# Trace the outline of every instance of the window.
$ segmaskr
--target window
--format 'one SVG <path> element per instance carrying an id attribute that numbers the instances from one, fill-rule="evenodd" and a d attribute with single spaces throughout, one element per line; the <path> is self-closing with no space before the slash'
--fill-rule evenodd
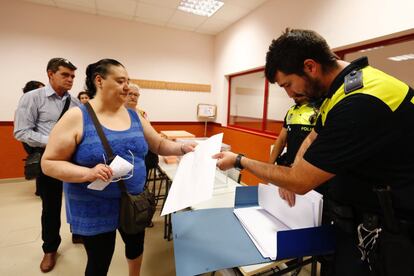
<path id="1" fill-rule="evenodd" d="M 383 39 L 379 39 L 378 41 L 366 43 L 362 42 L 362 45 L 347 48 L 343 50 L 336 52 L 343 60 L 352 61 L 363 56 L 367 56 L 369 60 L 370 65 L 383 71 L 405 82 L 412 87 L 414 86 L 414 79 L 412 73 L 414 69 L 414 32 L 410 31 L 409 33 L 401 35 L 397 35 L 391 38 Z"/>
<path id="2" fill-rule="evenodd" d="M 229 76 L 229 99 L 228 126 L 264 134 L 272 135 L 276 135 L 282 126 L 284 117 L 287 111 L 293 102 L 287 95 L 284 90 L 277 85 L 269 84 L 264 75 L 264 69 L 263 68 Z"/>

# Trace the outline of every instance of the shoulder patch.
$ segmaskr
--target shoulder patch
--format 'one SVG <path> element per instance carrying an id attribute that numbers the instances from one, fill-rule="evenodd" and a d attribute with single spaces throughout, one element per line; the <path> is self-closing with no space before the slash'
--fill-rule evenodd
<path id="1" fill-rule="evenodd" d="M 359 89 L 362 88 L 363 88 L 363 75 L 362 70 L 355 70 L 345 76 L 344 83 L 344 90 L 345 94 L 349 94 L 349 93 Z"/>

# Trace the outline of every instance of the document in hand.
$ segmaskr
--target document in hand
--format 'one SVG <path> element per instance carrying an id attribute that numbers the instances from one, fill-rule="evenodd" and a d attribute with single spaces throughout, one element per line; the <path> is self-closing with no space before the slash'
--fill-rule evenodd
<path id="1" fill-rule="evenodd" d="M 184 155 L 179 164 L 171 187 L 163 209 L 161 213 L 161 216 L 186 208 L 211 198 L 213 194 L 214 183 L 216 168 L 216 164 L 217 160 L 212 158 L 212 156 L 220 151 L 223 136 L 223 132 L 215 135 L 204 141 L 199 142 L 195 150 Z"/>
<path id="2" fill-rule="evenodd" d="M 111 180 L 124 176 L 133 169 L 134 166 L 129 162 L 123 158 L 117 155 L 110 164 L 109 167 L 113 170 L 113 174 L 112 178 L 108 181 L 103 181 L 99 179 L 96 180 L 91 183 L 87 186 L 89 189 L 102 191 L 107 186 L 113 181 Z"/>
<path id="3" fill-rule="evenodd" d="M 314 191 L 311 191 L 304 195 L 296 195 L 296 201 L 295 206 L 291 207 L 279 196 L 278 187 L 271 184 L 267 185 L 263 184 L 259 184 L 258 191 L 258 196 L 259 206 L 234 209 L 234 213 L 249 236 L 263 257 L 275 260 L 277 257 L 277 232 L 283 230 L 306 228 L 320 226 L 322 213 L 322 195 Z"/>

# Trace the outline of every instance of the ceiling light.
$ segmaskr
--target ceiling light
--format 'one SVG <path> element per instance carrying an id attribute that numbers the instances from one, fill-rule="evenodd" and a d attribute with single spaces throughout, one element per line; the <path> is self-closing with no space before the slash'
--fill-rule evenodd
<path id="1" fill-rule="evenodd" d="M 389 60 L 396 61 L 404 61 L 412 59 L 414 59 L 414 54 L 410 53 L 410 54 L 401 55 L 392 57 L 388 57 Z"/>
<path id="2" fill-rule="evenodd" d="M 180 5 L 179 3 L 178 9 L 182 11 L 191 13 L 202 16 L 206 16 L 210 17 L 212 15 L 219 9 L 224 5 L 223 1 L 217 0 L 181 0 Z"/>

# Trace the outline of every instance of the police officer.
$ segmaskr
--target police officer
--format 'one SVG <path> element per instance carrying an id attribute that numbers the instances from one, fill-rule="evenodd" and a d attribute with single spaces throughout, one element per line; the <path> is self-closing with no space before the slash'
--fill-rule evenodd
<path id="1" fill-rule="evenodd" d="M 408 85 L 393 77 L 370 66 L 367 58 L 362 58 L 350 63 L 338 59 L 321 36 L 311 30 L 287 30 L 277 39 L 272 41 L 266 59 L 266 77 L 271 83 L 275 82 L 289 92 L 303 95 L 313 98 L 324 98 L 316 125 L 300 148 L 293 166 L 289 168 L 263 163 L 229 152 L 216 154 L 218 168 L 227 169 L 233 166 L 246 169 L 262 179 L 299 194 L 303 194 L 336 176 L 332 189 L 336 191 L 329 195 L 330 199 L 340 205 L 338 217 L 333 217 L 331 222 L 335 225 L 337 244 L 331 275 L 414 275 L 414 229 L 413 225 L 414 219 L 414 148 L 412 144 L 414 140 L 414 91 Z"/>
<path id="2" fill-rule="evenodd" d="M 269 158 L 269 163 L 273 164 L 276 163 L 282 166 L 291 166 L 299 149 L 299 148 L 306 137 L 314 127 L 319 110 L 320 101 L 309 103 L 309 98 L 305 96 L 292 93 L 287 95 L 292 98 L 296 103 L 288 110 L 284 119 L 284 123 L 279 135 L 275 141 Z M 285 189 L 279 187 L 279 193 L 281 197 L 287 201 L 289 205 L 293 206 L 295 202 L 295 194 Z M 286 146 L 286 152 L 282 153 L 284 150 Z"/>
<path id="3" fill-rule="evenodd" d="M 309 103 L 307 97 L 302 96 L 294 98 L 296 104 L 289 109 L 284 119 L 284 123 L 282 129 L 274 143 L 274 145 L 269 158 L 269 163 L 273 163 L 277 162 L 277 164 L 282 165 L 290 166 L 293 162 L 297 152 L 303 141 L 313 128 L 315 124 L 318 113 L 318 105 L 311 103 Z M 287 148 L 285 154 L 281 154 L 285 147 Z"/>

